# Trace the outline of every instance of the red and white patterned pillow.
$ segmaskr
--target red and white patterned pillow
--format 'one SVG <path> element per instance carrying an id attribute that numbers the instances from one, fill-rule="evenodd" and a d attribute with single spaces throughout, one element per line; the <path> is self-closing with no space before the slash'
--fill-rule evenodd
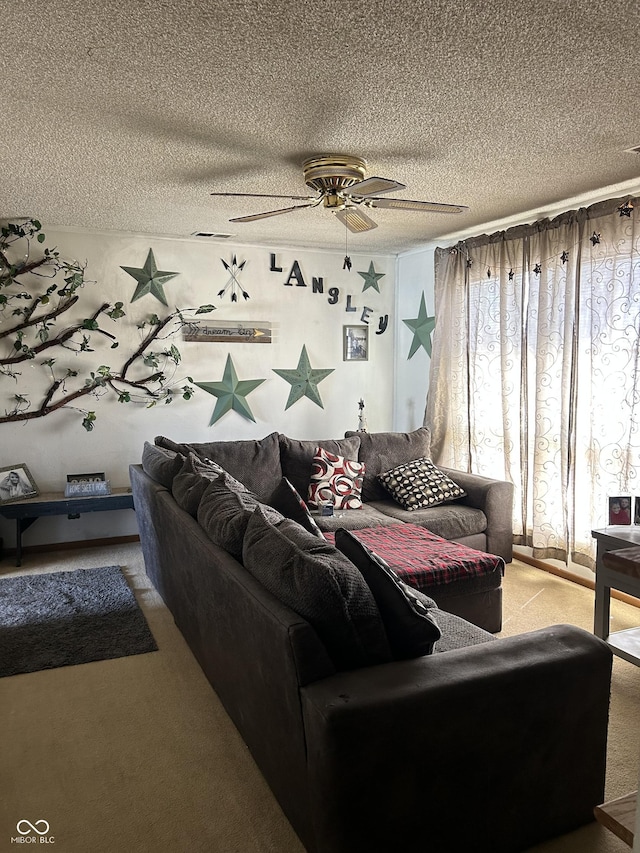
<path id="1" fill-rule="evenodd" d="M 308 505 L 317 509 L 320 501 L 324 502 L 329 501 L 333 503 L 335 509 L 362 509 L 361 491 L 365 465 L 356 461 L 348 460 L 341 456 L 332 453 L 318 446 L 313 459 L 308 496 Z"/>

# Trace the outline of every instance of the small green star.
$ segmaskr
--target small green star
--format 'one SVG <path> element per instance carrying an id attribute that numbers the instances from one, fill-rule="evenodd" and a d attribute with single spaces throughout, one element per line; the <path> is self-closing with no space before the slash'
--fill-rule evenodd
<path id="1" fill-rule="evenodd" d="M 414 335 L 409 354 L 408 359 L 412 358 L 416 351 L 422 346 L 431 358 L 432 350 L 431 334 L 435 327 L 435 316 L 428 316 L 425 301 L 424 293 L 422 293 L 418 317 L 411 319 L 402 321 L 413 331 Z"/>
<path id="2" fill-rule="evenodd" d="M 130 302 L 132 302 L 149 293 L 154 296 L 163 304 L 167 307 L 167 302 L 164 294 L 163 285 L 171 279 L 180 274 L 176 272 L 158 271 L 154 257 L 153 250 L 150 249 L 145 264 L 143 268 L 137 268 L 121 266 L 122 269 L 138 281 L 138 285 Z"/>
<path id="3" fill-rule="evenodd" d="M 305 396 L 324 409 L 317 385 L 335 369 L 312 369 L 309 360 L 305 345 L 303 345 L 297 368 L 293 370 L 283 369 L 272 369 L 275 373 L 292 385 L 285 409 Z"/>
<path id="4" fill-rule="evenodd" d="M 266 380 L 260 379 L 239 381 L 230 354 L 226 361 L 222 382 L 195 382 L 197 386 L 218 398 L 209 424 L 210 427 L 225 414 L 232 409 L 255 423 L 255 419 L 245 397 Z"/>
<path id="5" fill-rule="evenodd" d="M 370 287 L 374 288 L 377 292 L 381 292 L 377 281 L 385 275 L 384 273 L 377 273 L 375 269 L 373 261 L 371 261 L 367 272 L 358 271 L 358 274 L 364 279 L 365 283 L 363 288 L 363 292 L 367 290 Z"/>

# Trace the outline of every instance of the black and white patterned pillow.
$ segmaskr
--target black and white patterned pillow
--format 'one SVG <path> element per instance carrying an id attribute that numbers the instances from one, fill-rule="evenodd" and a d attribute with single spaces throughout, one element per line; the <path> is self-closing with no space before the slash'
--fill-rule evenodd
<path id="1" fill-rule="evenodd" d="M 395 499 L 399 503 L 407 510 L 413 510 L 435 506 L 450 501 L 466 496 L 466 492 L 445 474 L 426 456 L 401 465 L 378 475 L 379 480 Z"/>

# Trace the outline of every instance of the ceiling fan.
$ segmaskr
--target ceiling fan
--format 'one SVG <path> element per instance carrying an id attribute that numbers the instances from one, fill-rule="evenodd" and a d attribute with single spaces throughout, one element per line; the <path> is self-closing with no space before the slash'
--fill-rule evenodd
<path id="1" fill-rule="evenodd" d="M 394 180 L 373 176 L 365 179 L 366 161 L 358 157 L 346 155 L 326 155 L 305 160 L 302 165 L 306 185 L 317 192 L 316 196 L 278 195 L 251 193 L 213 192 L 211 196 L 284 199 L 307 202 L 306 203 L 230 219 L 231 222 L 247 223 L 297 210 L 315 207 L 321 204 L 334 212 L 337 218 L 353 233 L 365 232 L 376 228 L 377 224 L 364 212 L 363 208 L 382 208 L 434 213 L 462 213 L 468 210 L 467 206 L 396 198 L 382 198 L 378 195 L 405 189 L 405 185 Z"/>

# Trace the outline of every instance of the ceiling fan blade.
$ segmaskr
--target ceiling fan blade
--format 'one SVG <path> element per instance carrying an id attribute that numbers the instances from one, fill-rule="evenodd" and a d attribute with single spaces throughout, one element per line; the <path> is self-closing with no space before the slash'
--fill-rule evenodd
<path id="1" fill-rule="evenodd" d="M 372 207 L 403 210 L 409 210 L 427 212 L 453 214 L 458 214 L 466 212 L 470 209 L 467 206 L 414 200 L 389 198 L 369 198 L 366 203 Z"/>
<path id="2" fill-rule="evenodd" d="M 315 200 L 312 202 L 307 204 L 294 206 L 246 216 L 233 218 L 228 221 L 232 222 L 245 223 L 283 214 L 296 210 L 314 207 L 319 203 Z"/>
<path id="3" fill-rule="evenodd" d="M 360 233 L 372 230 L 378 225 L 364 213 L 360 208 L 354 207 L 347 207 L 335 211 L 336 217 L 345 225 L 347 229 L 353 233 Z"/>
<path id="4" fill-rule="evenodd" d="M 396 181 L 376 176 L 372 176 L 361 181 L 351 185 L 348 189 L 345 190 L 345 195 L 352 195 L 360 197 L 368 197 L 377 194 L 385 193 L 405 189 L 405 185 Z"/>
<path id="5" fill-rule="evenodd" d="M 282 195 L 278 195 L 255 193 L 218 192 L 213 192 L 209 195 L 219 197 L 232 197 L 255 198 L 270 198 L 279 199 L 302 200 L 308 201 L 309 200 L 315 200 L 314 196 Z"/>

